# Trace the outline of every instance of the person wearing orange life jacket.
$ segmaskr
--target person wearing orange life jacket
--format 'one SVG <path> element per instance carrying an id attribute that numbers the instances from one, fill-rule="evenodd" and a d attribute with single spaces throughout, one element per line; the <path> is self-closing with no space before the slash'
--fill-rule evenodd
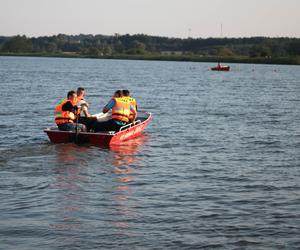
<path id="1" fill-rule="evenodd" d="M 135 109 L 137 111 L 138 111 L 137 108 L 136 100 L 132 97 L 131 98 L 129 90 L 122 90 L 123 95 L 123 99 L 124 98 L 128 99 Z M 131 111 L 129 119 L 131 123 L 132 122 L 134 121 L 134 119 L 133 114 Z"/>
<path id="2" fill-rule="evenodd" d="M 117 95 L 114 95 L 114 96 L 109 102 L 103 109 L 101 112 L 106 113 L 110 110 L 112 110 L 112 119 L 105 122 L 97 122 L 94 124 L 94 128 L 95 132 L 102 131 L 119 131 L 120 128 L 125 125 L 129 123 L 129 118 L 131 111 L 133 114 L 133 119 L 135 119 L 137 114 L 135 109 L 126 98 L 120 97 L 114 97 Z"/>
<path id="3" fill-rule="evenodd" d="M 76 129 L 76 117 L 79 113 L 78 107 L 76 106 L 77 100 L 75 91 L 69 91 L 67 95 L 67 99 L 61 100 L 56 106 L 55 111 L 56 115 L 55 117 L 55 121 L 59 129 L 59 130 L 66 131 L 75 131 Z M 86 131 L 86 128 L 84 124 L 78 123 L 78 127 L 77 127 L 79 131 Z"/>

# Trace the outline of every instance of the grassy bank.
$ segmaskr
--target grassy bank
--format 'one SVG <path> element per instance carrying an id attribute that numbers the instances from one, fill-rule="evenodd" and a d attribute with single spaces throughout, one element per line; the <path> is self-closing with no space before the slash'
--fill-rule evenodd
<path id="1" fill-rule="evenodd" d="M 47 57 L 70 58 L 85 58 L 108 59 L 115 59 L 138 60 L 148 60 L 171 61 L 179 61 L 202 62 L 216 62 L 220 61 L 224 63 L 238 63 L 261 64 L 275 64 L 296 65 L 300 65 L 300 56 L 290 57 L 264 58 L 266 57 L 220 57 L 208 56 L 186 55 L 167 55 L 155 54 L 135 55 L 119 54 L 102 56 L 86 55 L 79 54 L 75 53 L 17 53 L 5 53 L 1 52 L 0 56 L 19 56 L 42 57 Z"/>

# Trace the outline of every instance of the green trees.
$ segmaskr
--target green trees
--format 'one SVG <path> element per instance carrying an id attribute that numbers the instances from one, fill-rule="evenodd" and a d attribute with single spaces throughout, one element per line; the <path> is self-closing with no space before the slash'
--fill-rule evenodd
<path id="1" fill-rule="evenodd" d="M 300 39 L 296 39 L 298 40 L 294 40 L 290 42 L 288 46 L 288 50 L 289 54 L 297 56 L 300 56 Z"/>
<path id="2" fill-rule="evenodd" d="M 250 53 L 250 57 L 270 57 L 272 54 L 270 47 L 269 47 L 265 45 L 255 45 L 251 48 Z"/>
<path id="3" fill-rule="evenodd" d="M 93 56 L 97 57 L 102 55 L 101 51 L 98 49 L 94 47 L 92 47 L 87 50 L 87 55 Z"/>
<path id="4" fill-rule="evenodd" d="M 2 51 L 5 52 L 17 53 L 24 52 L 31 52 L 33 48 L 32 45 L 32 43 L 30 39 L 26 38 L 26 36 L 16 36 L 5 42 L 2 48 Z"/>
<path id="5" fill-rule="evenodd" d="M 114 43 L 114 50 L 117 54 L 121 54 L 125 51 L 125 47 L 124 46 L 120 40 L 116 40 Z"/>
<path id="6" fill-rule="evenodd" d="M 133 40 L 126 52 L 128 54 L 134 54 L 141 55 L 145 53 L 146 49 L 146 45 L 143 43 L 139 41 L 135 40 Z"/>
<path id="7" fill-rule="evenodd" d="M 220 49 L 218 53 L 219 56 L 224 57 L 231 57 L 235 55 L 235 54 L 231 49 L 227 47 L 224 47 Z"/>
<path id="8" fill-rule="evenodd" d="M 6 37 L 0 36 L 0 51 L 3 53 L 36 53 L 59 54 L 67 54 L 97 57 L 108 56 L 128 56 L 135 55 L 148 57 L 151 56 L 161 56 L 168 55 L 175 58 L 181 55 L 194 58 L 209 57 L 220 57 L 224 58 L 241 57 L 245 58 L 249 57 L 258 58 L 278 58 L 299 57 L 300 53 L 300 39 L 294 38 L 272 38 L 262 37 L 240 38 L 210 38 L 204 39 L 200 38 L 194 39 L 190 38 L 186 39 L 151 36 L 143 34 L 131 35 L 127 34 L 125 35 L 115 34 L 114 36 L 94 35 L 87 35 L 83 34 L 77 35 L 71 35 L 60 34 L 53 36 L 48 36 L 33 38 L 28 38 L 24 36 Z"/>

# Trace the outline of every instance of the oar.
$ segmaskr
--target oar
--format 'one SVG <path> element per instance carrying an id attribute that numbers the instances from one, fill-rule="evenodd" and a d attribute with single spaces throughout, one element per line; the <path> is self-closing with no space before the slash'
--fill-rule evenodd
<path id="1" fill-rule="evenodd" d="M 79 117 L 78 112 L 78 108 L 80 107 L 75 106 L 74 108 L 76 115 L 76 123 L 75 130 L 76 134 L 75 135 L 75 143 L 78 143 L 79 132 L 78 125 L 78 119 Z"/>

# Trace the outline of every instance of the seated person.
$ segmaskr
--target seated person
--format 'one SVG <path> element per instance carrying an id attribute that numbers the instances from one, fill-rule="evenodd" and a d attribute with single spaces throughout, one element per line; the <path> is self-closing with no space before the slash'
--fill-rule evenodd
<path id="1" fill-rule="evenodd" d="M 77 104 L 75 104 L 79 107 L 81 107 L 80 112 L 80 116 L 83 117 L 90 117 L 90 113 L 88 111 L 89 105 L 84 98 L 85 93 L 85 89 L 82 87 L 78 87 L 77 92 Z"/>
<path id="2" fill-rule="evenodd" d="M 94 124 L 94 128 L 95 132 L 102 131 L 119 131 L 120 128 L 125 125 L 129 123 L 129 118 L 131 111 L 133 114 L 133 120 L 135 120 L 137 114 L 134 108 L 127 99 L 120 97 L 115 97 L 115 94 L 114 96 L 109 102 L 103 109 L 103 113 L 107 113 L 110 110 L 112 110 L 112 119 L 105 122 L 95 122 Z"/>
<path id="3" fill-rule="evenodd" d="M 76 105 L 76 96 L 77 98 L 75 91 L 69 91 L 67 95 L 67 99 L 65 99 L 59 102 L 56 106 L 55 111 L 56 115 L 55 117 L 55 121 L 59 129 L 59 130 L 66 131 L 71 131 L 76 132 L 76 127 L 80 133 L 80 131 L 85 132 L 87 127 L 83 124 L 79 123 L 76 126 L 76 119 L 79 114 L 78 109 Z"/>
<path id="4" fill-rule="evenodd" d="M 88 131 L 89 130 L 91 129 L 93 124 L 96 120 L 96 118 L 95 117 L 91 117 L 90 113 L 88 111 L 89 105 L 84 98 L 85 93 L 85 89 L 82 87 L 78 87 L 77 92 L 77 101 L 76 105 L 79 107 L 80 107 L 79 119 L 79 123 L 86 125 Z"/>
<path id="5" fill-rule="evenodd" d="M 118 98 L 123 96 L 123 94 L 122 90 L 118 90 L 116 91 L 115 91 L 112 98 Z"/>
<path id="6" fill-rule="evenodd" d="M 113 118 L 110 116 L 112 115 L 111 110 L 106 113 L 103 113 L 103 112 L 92 115 L 94 117 L 96 117 L 98 122 L 102 122 L 107 121 Z M 112 99 L 118 97 L 122 97 L 122 91 L 120 90 L 118 90 L 113 94 Z"/>
<path id="7" fill-rule="evenodd" d="M 129 90 L 124 90 L 122 91 L 123 95 L 123 98 L 128 99 L 135 109 L 137 112 L 137 106 L 135 98 L 131 97 L 130 94 Z M 132 112 L 131 111 L 129 119 L 131 123 L 132 122 L 134 121 L 133 118 L 134 117 Z"/>

